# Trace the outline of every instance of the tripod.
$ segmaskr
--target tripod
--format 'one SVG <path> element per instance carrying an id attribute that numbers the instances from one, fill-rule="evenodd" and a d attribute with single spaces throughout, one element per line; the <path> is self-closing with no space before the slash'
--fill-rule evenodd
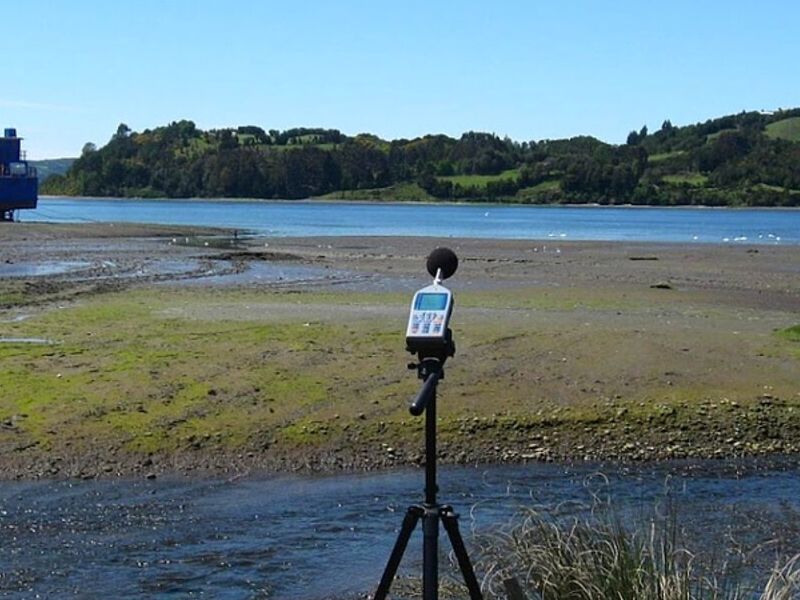
<path id="1" fill-rule="evenodd" d="M 444 376 L 443 366 L 447 356 L 452 356 L 455 350 L 449 329 L 445 350 L 426 356 L 421 350 L 418 364 L 410 364 L 409 369 L 417 368 L 418 376 L 425 382 L 410 408 L 411 415 L 417 416 L 426 411 L 425 432 L 426 449 L 425 478 L 425 502 L 408 508 L 395 544 L 373 600 L 385 600 L 411 535 L 420 519 L 423 523 L 423 600 L 438 600 L 438 547 L 439 525 L 440 520 L 448 535 L 470 595 L 470 600 L 482 600 L 482 595 L 458 527 L 458 516 L 451 506 L 439 504 L 437 500 L 436 463 L 436 393 L 438 381 Z"/>

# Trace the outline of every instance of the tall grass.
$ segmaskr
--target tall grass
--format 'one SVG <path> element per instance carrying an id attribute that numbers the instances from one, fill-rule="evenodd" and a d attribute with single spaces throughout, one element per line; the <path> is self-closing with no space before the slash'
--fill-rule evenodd
<path id="1" fill-rule="evenodd" d="M 779 600 L 800 599 L 800 554 L 780 568 L 776 568 L 767 581 L 759 586 L 752 575 L 745 576 L 741 557 L 733 555 L 722 559 L 696 554 L 687 548 L 675 517 L 654 515 L 646 525 L 635 527 L 627 526 L 621 517 L 608 510 L 592 510 L 579 516 L 564 516 L 558 511 L 542 511 L 527 509 L 507 526 L 477 540 L 477 569 L 484 574 L 483 586 L 487 598 L 507 598 L 504 583 L 512 577 L 518 581 L 530 600 Z"/>

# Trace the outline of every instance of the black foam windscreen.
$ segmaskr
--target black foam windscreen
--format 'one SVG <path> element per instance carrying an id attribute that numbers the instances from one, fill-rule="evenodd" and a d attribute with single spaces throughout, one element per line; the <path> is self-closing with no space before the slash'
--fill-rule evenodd
<path id="1" fill-rule="evenodd" d="M 435 277 L 439 269 L 441 269 L 441 275 L 442 279 L 446 279 L 453 275 L 456 271 L 458 266 L 458 258 L 454 252 L 450 249 L 445 247 L 440 247 L 433 250 L 427 258 L 427 270 L 430 275 Z"/>

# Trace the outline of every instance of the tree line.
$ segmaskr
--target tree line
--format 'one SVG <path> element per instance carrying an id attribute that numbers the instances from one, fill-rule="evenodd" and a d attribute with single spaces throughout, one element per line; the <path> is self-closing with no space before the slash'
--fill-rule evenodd
<path id="1" fill-rule="evenodd" d="M 136 133 L 122 123 L 101 149 L 88 142 L 67 173 L 49 178 L 42 186 L 43 193 L 87 196 L 152 197 L 220 197 L 294 199 L 336 195 L 344 192 L 382 190 L 381 197 L 391 197 L 391 190 L 400 185 L 422 199 L 623 204 L 800 205 L 800 141 L 770 135 L 769 126 L 778 121 L 800 117 L 800 109 L 773 114 L 743 113 L 679 128 L 666 119 L 659 130 L 650 134 L 645 126 L 630 133 L 625 144 L 612 145 L 586 135 L 568 139 L 519 142 L 482 132 L 466 132 L 458 138 L 442 135 L 429 135 L 414 139 L 384 140 L 370 134 L 348 136 L 335 129 L 301 128 L 279 131 L 250 126 L 204 131 L 188 119 Z"/>

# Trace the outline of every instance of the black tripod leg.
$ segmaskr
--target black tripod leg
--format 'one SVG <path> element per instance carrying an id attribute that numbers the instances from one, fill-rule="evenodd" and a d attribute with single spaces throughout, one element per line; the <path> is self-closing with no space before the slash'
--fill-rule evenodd
<path id="1" fill-rule="evenodd" d="M 470 600 L 483 600 L 482 594 L 465 546 L 458 527 L 458 517 L 450 507 L 444 507 L 441 518 L 448 535 L 470 595 Z"/>
<path id="2" fill-rule="evenodd" d="M 413 506 L 408 508 L 395 544 L 374 597 L 374 600 L 385 600 L 395 576 L 405 550 L 411 535 L 421 517 L 424 513 L 423 509 L 417 506 Z"/>

